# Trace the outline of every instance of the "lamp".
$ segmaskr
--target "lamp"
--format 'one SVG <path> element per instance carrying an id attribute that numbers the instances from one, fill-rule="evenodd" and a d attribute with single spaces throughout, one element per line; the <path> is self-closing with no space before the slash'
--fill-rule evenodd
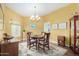
<path id="1" fill-rule="evenodd" d="M 37 9 L 36 11 L 37 7 L 35 5 L 34 7 L 34 11 L 32 12 L 34 12 L 32 16 L 29 18 L 32 20 L 40 20 L 40 18 L 37 14 Z"/>

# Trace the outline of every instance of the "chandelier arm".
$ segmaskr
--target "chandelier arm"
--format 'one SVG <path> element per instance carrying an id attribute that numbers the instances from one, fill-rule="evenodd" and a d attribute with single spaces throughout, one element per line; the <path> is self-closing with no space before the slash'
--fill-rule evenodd
<path id="1" fill-rule="evenodd" d="M 33 9 L 33 15 L 31 17 L 32 20 L 39 20 L 40 18 L 37 14 L 37 6 L 34 6 Z"/>

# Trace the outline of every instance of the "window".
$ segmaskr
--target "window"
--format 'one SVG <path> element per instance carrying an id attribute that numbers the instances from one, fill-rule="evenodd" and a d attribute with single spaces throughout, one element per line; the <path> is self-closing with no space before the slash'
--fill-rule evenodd
<path id="1" fill-rule="evenodd" d="M 21 36 L 21 26 L 18 24 L 11 24 L 11 32 L 12 36 L 16 37 Z"/>
<path id="2" fill-rule="evenodd" d="M 48 22 L 46 23 L 44 23 L 44 32 L 50 32 L 51 28 L 50 23 Z"/>

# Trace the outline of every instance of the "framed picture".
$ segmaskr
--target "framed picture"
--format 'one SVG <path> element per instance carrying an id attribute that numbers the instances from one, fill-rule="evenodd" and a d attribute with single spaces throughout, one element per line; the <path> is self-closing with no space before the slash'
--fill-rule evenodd
<path id="1" fill-rule="evenodd" d="M 66 29 L 67 27 L 67 23 L 61 23 L 58 25 L 59 29 Z"/>
<path id="2" fill-rule="evenodd" d="M 52 29 L 58 29 L 58 24 L 52 24 Z"/>
<path id="3" fill-rule="evenodd" d="M 36 24 L 31 24 L 31 29 L 36 29 Z"/>

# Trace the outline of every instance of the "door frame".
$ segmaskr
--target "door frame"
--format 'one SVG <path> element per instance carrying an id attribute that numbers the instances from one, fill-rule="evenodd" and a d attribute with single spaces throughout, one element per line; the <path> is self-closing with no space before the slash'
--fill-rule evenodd
<path id="1" fill-rule="evenodd" d="M 73 49 L 75 53 L 76 51 L 76 20 L 78 19 L 78 15 L 76 15 L 71 18 L 74 18 L 74 48 Z M 69 33 L 70 37 L 70 44 L 69 42 L 71 48 L 71 20 L 73 19 L 70 19 L 70 35 Z"/>

